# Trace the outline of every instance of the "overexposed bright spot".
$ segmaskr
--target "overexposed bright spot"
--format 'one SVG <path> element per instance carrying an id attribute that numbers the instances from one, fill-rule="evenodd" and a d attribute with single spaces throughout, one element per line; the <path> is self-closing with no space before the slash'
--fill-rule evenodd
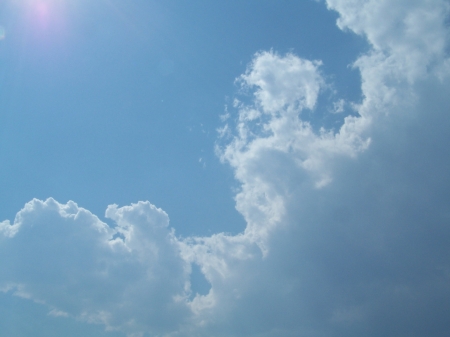
<path id="1" fill-rule="evenodd" d="M 23 17 L 23 22 L 27 27 L 28 31 L 33 34 L 37 38 L 42 39 L 44 37 L 54 41 L 54 37 L 63 35 L 67 32 L 69 15 L 70 15 L 69 6 L 73 7 L 69 1 L 53 0 L 25 0 L 18 5 L 20 5 Z"/>
<path id="2" fill-rule="evenodd" d="M 45 2 L 38 2 L 37 4 L 36 2 L 35 9 L 36 13 L 40 18 L 44 18 L 48 17 L 49 13 L 49 4 Z"/>
<path id="3" fill-rule="evenodd" d="M 32 3 L 30 10 L 31 10 L 32 20 L 36 24 L 41 28 L 45 29 L 49 27 L 50 23 L 52 20 L 52 9 L 54 10 L 55 9 L 51 7 L 51 4 L 45 1 L 36 1 Z"/>

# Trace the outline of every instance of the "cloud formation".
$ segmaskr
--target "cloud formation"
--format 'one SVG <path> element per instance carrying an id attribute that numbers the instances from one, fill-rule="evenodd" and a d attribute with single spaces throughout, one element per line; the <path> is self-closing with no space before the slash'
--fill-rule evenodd
<path id="1" fill-rule="evenodd" d="M 71 202 L 63 205 L 50 198 L 45 201 L 32 200 L 18 213 L 13 225 L 3 222 L 1 229 L 6 238 L 2 238 L 2 274 L 0 278 L 3 291 L 47 305 L 51 315 L 68 316 L 92 323 L 101 323 L 111 330 L 120 329 L 132 334 L 144 331 L 159 333 L 182 321 L 187 312 L 186 306 L 176 304 L 184 294 L 189 267 L 180 256 L 176 239 L 168 227 L 169 220 L 166 213 L 147 202 L 143 202 L 120 208 L 114 205 L 107 207 L 106 216 L 114 220 L 117 226 L 113 229 L 98 219 L 95 215 Z"/>
<path id="2" fill-rule="evenodd" d="M 0 223 L 1 290 L 45 305 L 53 315 L 73 317 L 121 331 L 130 336 L 334 336 L 448 336 L 450 332 L 447 313 L 450 309 L 450 219 L 449 140 L 450 73 L 448 17 L 450 13 L 449 2 L 439 0 L 415 1 L 327 0 L 327 7 L 339 13 L 338 27 L 366 37 L 372 49 L 357 59 L 353 65 L 361 72 L 363 99 L 360 103 L 339 101 L 356 109 L 357 115 L 345 117 L 339 130 L 314 129 L 303 115 L 316 109 L 318 98 L 327 84 L 321 72 L 321 62 L 305 60 L 293 54 L 280 55 L 272 51 L 256 53 L 246 72 L 236 80 L 251 97 L 249 102 L 235 101 L 236 116 L 228 118 L 218 152 L 222 160 L 230 165 L 241 187 L 236 196 L 236 207 L 248 223 L 245 231 L 235 236 L 219 233 L 206 237 L 178 238 L 170 227 L 167 213 L 145 201 L 125 207 L 109 206 L 105 215 L 117 224 L 112 228 L 75 203 L 60 204 L 52 199 L 31 201 L 17 215 L 13 223 L 6 221 Z M 192 264 L 197 265 L 210 285 L 209 293 L 199 294 L 191 292 Z"/>

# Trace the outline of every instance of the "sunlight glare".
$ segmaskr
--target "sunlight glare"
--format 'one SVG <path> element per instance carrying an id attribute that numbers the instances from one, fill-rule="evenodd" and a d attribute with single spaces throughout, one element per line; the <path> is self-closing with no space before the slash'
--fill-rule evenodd
<path id="1" fill-rule="evenodd" d="M 65 9 L 67 2 L 60 0 L 27 0 L 22 3 L 22 7 L 26 16 L 27 24 L 35 33 L 39 34 L 57 33 L 57 34 L 62 32 L 66 23 L 66 13 Z"/>

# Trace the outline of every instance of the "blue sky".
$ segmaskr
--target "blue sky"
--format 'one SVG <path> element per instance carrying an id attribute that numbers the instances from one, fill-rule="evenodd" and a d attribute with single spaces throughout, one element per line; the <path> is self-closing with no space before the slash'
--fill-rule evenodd
<path id="1" fill-rule="evenodd" d="M 220 163 L 213 150 L 225 105 L 230 105 L 237 90 L 234 81 L 245 69 L 256 51 L 273 49 L 282 53 L 293 51 L 304 57 L 323 60 L 331 70 L 332 81 L 341 87 L 342 95 L 359 100 L 358 72 L 348 69 L 349 65 L 364 45 L 362 39 L 341 32 L 335 25 L 336 14 L 313 1 L 277 3 L 273 2 L 230 2 L 214 5 L 203 2 L 159 2 L 139 1 L 129 3 L 100 1 L 29 1 L 19 2 L 9 1 L 2 4 L 2 23 L 7 35 L 1 44 L 2 72 L 2 161 L 2 189 L 10 192 L 2 194 L 1 206 L 4 216 L 12 217 L 27 199 L 53 197 L 62 201 L 74 200 L 99 215 L 109 203 L 127 204 L 141 200 L 150 200 L 170 212 L 172 222 L 183 235 L 211 233 L 219 229 L 232 232 L 242 231 L 245 224 L 234 210 L 233 196 L 230 188 L 233 184 L 232 172 Z M 48 9 L 46 27 L 39 23 L 38 3 Z M 349 46 L 336 54 L 336 44 Z"/>
<path id="2" fill-rule="evenodd" d="M 0 336 L 249 336 L 448 336 L 450 329 L 445 313 L 450 309 L 450 241 L 448 127 L 450 65 L 448 21 L 450 6 L 447 0 L 213 1 L 5 0 L 0 3 L 0 281 Z"/>

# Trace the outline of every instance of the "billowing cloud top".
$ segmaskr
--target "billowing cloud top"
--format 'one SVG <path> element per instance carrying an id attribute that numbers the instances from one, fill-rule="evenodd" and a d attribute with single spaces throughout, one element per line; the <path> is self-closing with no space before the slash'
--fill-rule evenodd
<path id="1" fill-rule="evenodd" d="M 319 97 L 328 87 L 319 60 L 303 60 L 294 54 L 280 55 L 273 51 L 259 52 L 236 82 L 253 97 L 250 102 L 235 101 L 236 123 L 224 125 L 217 148 L 220 158 L 231 166 L 241 187 L 236 196 L 236 207 L 248 223 L 245 231 L 237 235 L 218 233 L 208 237 L 178 238 L 170 227 L 168 215 L 148 202 L 140 202 L 127 207 L 109 206 L 105 214 L 116 226 L 108 226 L 91 213 L 72 202 L 61 204 L 52 199 L 30 201 L 17 215 L 13 223 L 0 222 L 0 290 L 45 305 L 51 315 L 69 317 L 103 325 L 132 336 L 448 336 L 450 331 L 447 314 L 450 308 L 450 222 L 449 140 L 450 72 L 448 19 L 450 6 L 445 0 L 327 0 L 328 9 L 339 12 L 338 27 L 366 37 L 372 48 L 353 63 L 361 73 L 363 98 L 359 103 L 338 100 L 341 114 L 344 106 L 352 106 L 356 113 L 343 118 L 340 129 L 314 128 L 304 116 L 316 108 Z M 208 293 L 200 294 L 192 290 L 191 277 L 194 266 L 198 267 L 210 286 Z"/>

